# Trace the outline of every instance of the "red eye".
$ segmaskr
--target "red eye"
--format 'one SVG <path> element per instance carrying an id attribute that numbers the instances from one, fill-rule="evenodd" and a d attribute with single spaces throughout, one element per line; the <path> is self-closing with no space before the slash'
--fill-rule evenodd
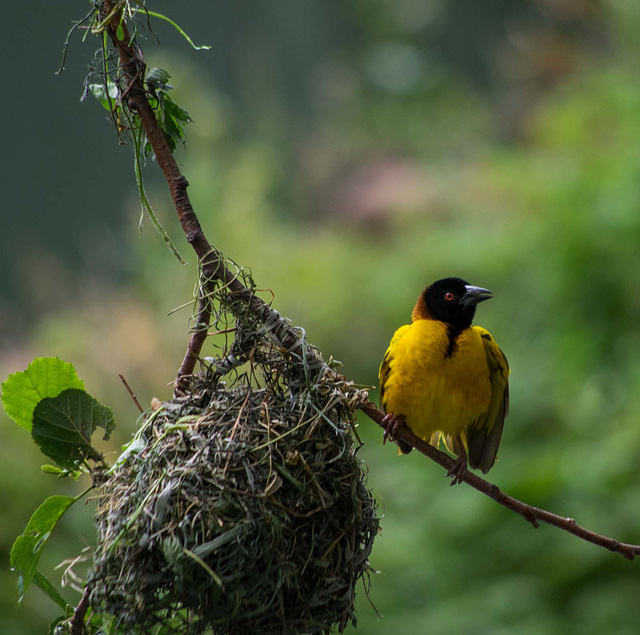
<path id="1" fill-rule="evenodd" d="M 454 295 L 452 292 L 446 292 L 444 296 L 445 300 L 448 301 L 453 301 L 455 296 Z"/>

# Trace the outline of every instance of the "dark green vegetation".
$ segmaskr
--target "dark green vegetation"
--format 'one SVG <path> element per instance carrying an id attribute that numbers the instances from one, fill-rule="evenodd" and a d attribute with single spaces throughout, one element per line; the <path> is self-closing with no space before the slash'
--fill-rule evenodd
<path id="1" fill-rule="evenodd" d="M 351 3 L 300 3 L 270 20 L 263 15 L 207 16 L 209 2 L 174 16 L 196 41 L 214 44 L 213 52 L 193 54 L 161 26 L 162 55 L 147 50 L 148 63 L 170 70 L 176 98 L 192 115 L 186 154 L 178 154 L 209 238 L 254 273 L 257 284 L 274 290 L 276 307 L 306 329 L 308 339 L 345 363 L 344 374 L 362 383 L 374 383 L 379 360 L 393 330 L 407 319 L 416 296 L 428 281 L 453 273 L 495 291 L 479 322 L 496 336 L 511 363 L 512 408 L 492 479 L 510 494 L 571 517 L 597 531 L 639 543 L 640 350 L 640 83 L 637 76 L 639 12 L 633 1 L 603 5 L 598 21 L 608 47 L 575 45 L 576 27 L 546 32 L 559 46 L 546 59 L 567 71 L 535 92 L 526 80 L 536 73 L 506 73 L 504 64 L 521 60 L 505 43 L 504 35 L 477 18 L 465 20 L 470 37 L 449 37 L 450 46 L 434 49 L 428 33 L 466 18 L 443 2 L 431 20 L 399 19 L 391 7 L 410 3 Z M 186 310 L 166 319 L 163 314 L 189 300 L 196 273 L 179 266 L 150 229 L 136 239 L 138 211 L 129 150 L 117 149 L 96 104 L 73 105 L 79 84 L 64 77 L 45 89 L 60 106 L 53 133 L 50 120 L 21 131 L 36 137 L 7 144 L 23 182 L 21 206 L 45 224 L 46 235 L 26 241 L 4 228 L 2 238 L 13 242 L 2 271 L 17 272 L 2 308 L 14 337 L 3 336 L 2 376 L 23 368 L 36 353 L 70 359 L 102 402 L 112 405 L 119 421 L 135 419 L 136 410 L 116 376 L 122 371 L 145 407 L 153 395 L 165 399 L 185 347 Z M 460 632 L 537 635 L 635 633 L 640 619 L 638 565 L 545 526 L 537 530 L 463 486 L 451 489 L 440 470 L 415 454 L 398 459 L 393 448 L 381 446 L 381 431 L 364 419 L 360 428 L 371 484 L 381 497 L 384 516 L 371 562 L 382 574 L 373 578 L 372 599 L 386 618 L 380 622 L 360 592 L 358 632 L 376 635 L 402 630 L 439 635 Z M 83 486 L 62 485 L 37 470 L 41 461 L 27 434 L 1 417 L 1 546 L 5 554 L 39 502 L 54 491 L 76 496 Z M 58 609 L 35 588 L 16 612 L 15 576 L 4 570 L 1 621 L 12 634 L 41 633 Z M 54 579 L 53 567 L 94 541 L 91 507 L 74 506 L 58 525 L 40 565 Z M 71 16 L 65 14 L 41 58 L 20 85 L 40 87 L 50 79 L 52 50 L 58 50 Z M 397 71 L 384 72 L 389 50 L 421 63 L 418 83 L 389 86 Z M 146 182 L 158 215 L 178 246 L 182 240 L 163 190 L 153 188 Z M 107 449 L 114 458 L 134 430 L 120 429 Z M 467 53 L 474 44 L 482 53 L 451 62 L 452 45 Z M 535 94 L 529 109 L 507 96 Z M 245 35 L 234 50 L 232 23 Z M 577 27 L 589 25 L 575 1 Z M 508 103 L 520 116 L 514 130 L 510 123 Z M 84 56 L 71 60 L 84 73 Z M 518 35 L 527 21 L 510 26 Z M 466 60 L 482 60 L 479 72 Z M 532 51 L 547 50 L 538 39 Z"/>

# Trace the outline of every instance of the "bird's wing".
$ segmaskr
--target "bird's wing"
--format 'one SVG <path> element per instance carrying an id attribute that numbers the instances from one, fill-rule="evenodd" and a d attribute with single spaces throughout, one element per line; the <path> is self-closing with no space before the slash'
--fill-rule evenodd
<path id="1" fill-rule="evenodd" d="M 467 438 L 469 453 L 469 462 L 472 468 L 480 468 L 485 474 L 493 466 L 500 442 L 505 419 L 508 413 L 509 405 L 509 391 L 508 384 L 509 366 L 505 356 L 489 332 L 481 327 L 475 326 L 474 329 L 480 334 L 487 357 L 491 387 L 491 400 L 489 408 L 485 413 L 468 432 Z"/>
<path id="2" fill-rule="evenodd" d="M 386 412 L 384 396 L 385 388 L 387 381 L 392 373 L 392 364 L 397 343 L 410 329 L 412 325 L 406 325 L 399 328 L 394 334 L 382 360 L 379 371 L 380 395 L 380 404 L 383 411 Z"/>

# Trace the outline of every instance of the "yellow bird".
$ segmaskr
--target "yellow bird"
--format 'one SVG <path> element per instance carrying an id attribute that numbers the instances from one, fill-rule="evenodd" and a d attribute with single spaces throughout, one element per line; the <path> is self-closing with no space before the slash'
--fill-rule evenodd
<path id="1" fill-rule="evenodd" d="M 414 434 L 437 447 L 441 437 L 450 451 L 458 456 L 450 475 L 457 476 L 469 465 L 486 473 L 494 465 L 509 404 L 508 376 L 510 371 L 506 358 L 488 331 L 472 324 L 477 304 L 493 297 L 492 291 L 471 285 L 459 278 L 446 278 L 433 283 L 422 292 L 412 312 L 412 323 L 401 327 L 396 331 L 385 354 L 379 371 L 381 406 L 384 412 L 385 438 L 393 438 L 399 426 L 406 424 Z M 399 446 L 404 454 L 413 448 L 400 441 Z"/>

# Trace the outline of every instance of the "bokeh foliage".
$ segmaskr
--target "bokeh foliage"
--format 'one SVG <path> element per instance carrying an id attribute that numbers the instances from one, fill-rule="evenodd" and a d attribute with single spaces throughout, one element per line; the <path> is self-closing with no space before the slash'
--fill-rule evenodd
<path id="1" fill-rule="evenodd" d="M 252 48 L 231 51 L 230 36 L 213 38 L 212 71 L 206 58 L 148 51 L 152 64 L 171 70 L 176 94 L 194 119 L 182 163 L 195 204 L 211 241 L 252 271 L 258 285 L 273 289 L 277 308 L 306 329 L 309 340 L 344 362 L 346 376 L 373 385 L 381 355 L 394 329 L 406 321 L 420 289 L 442 275 L 459 275 L 493 290 L 497 298 L 479 308 L 478 321 L 492 332 L 512 363 L 512 409 L 492 479 L 507 492 L 625 541 L 640 542 L 638 463 L 640 399 L 640 88 L 637 68 L 640 13 L 634 1 L 487 3 L 487 18 L 464 25 L 464 2 L 325 3 L 325 10 L 309 0 L 302 5 L 317 18 L 315 30 L 297 9 L 240 20 L 242 7 L 227 21 L 263 54 L 257 69 L 246 65 Z M 371 484 L 380 495 L 384 516 L 371 563 L 382 573 L 373 580 L 372 599 L 385 617 L 381 622 L 361 594 L 358 631 L 375 635 L 399 630 L 436 635 L 460 632 L 537 635 L 636 633 L 639 619 L 640 566 L 545 526 L 537 530 L 465 487 L 449 488 L 441 470 L 417 455 L 397 459 L 393 448 L 380 446 L 381 430 L 363 419 L 360 427 Z M 189 299 L 195 273 L 174 263 L 152 230 L 134 240 L 137 207 L 133 178 L 114 194 L 113 207 L 128 205 L 130 222 L 117 252 L 126 273 L 114 278 L 84 277 L 79 291 L 54 311 L 34 302 L 38 319 L 22 336 L 21 348 L 6 344 L 1 355 L 4 378 L 36 354 L 68 358 L 122 422 L 137 417 L 115 374 L 122 371 L 146 405 L 153 394 L 165 399 L 185 343 L 184 329 L 189 309 L 165 319 L 163 313 Z M 60 488 L 37 470 L 39 461 L 29 439 L 0 415 L 0 502 L 4 511 L 0 546 L 5 553 L 42 496 Z M 2 621 L 14 634 L 43 632 L 49 608 L 33 593 L 16 613 L 13 575 L 2 573 Z M 91 509 L 65 518 L 51 544 L 49 567 L 79 551 L 78 534 L 92 542 Z M 518 60 L 503 35 L 512 31 L 538 35 L 532 50 L 546 53 L 550 71 L 511 76 L 508 72 Z M 547 31 L 507 21 L 508 6 L 518 5 L 534 26 L 541 6 L 559 6 L 573 7 L 578 18 L 559 20 Z M 162 189 L 154 190 L 154 205 L 176 240 L 181 239 Z M 261 20 L 281 33 L 298 34 L 283 45 L 256 26 Z M 186 14 L 179 21 L 198 42 L 211 40 Z M 281 51 L 315 50 L 317 64 L 297 54 L 280 67 Z M 63 191 L 46 211 L 51 216 L 65 204 Z M 503 29 L 482 28 L 492 15 Z M 419 14 L 420 5 L 433 8 L 435 18 Z M 62 282 L 39 270 L 40 281 Z M 126 442 L 126 426 L 120 425 L 118 443 Z M 264 81 L 278 67 L 277 81 Z M 393 75 L 412 68 L 409 78 Z"/>

